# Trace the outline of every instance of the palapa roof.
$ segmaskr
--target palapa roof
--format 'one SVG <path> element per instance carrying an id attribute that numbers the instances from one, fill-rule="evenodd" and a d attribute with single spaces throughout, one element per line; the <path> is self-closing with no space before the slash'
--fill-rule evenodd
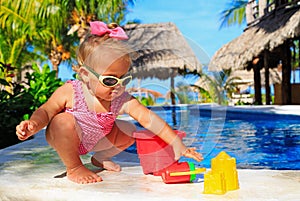
<path id="1" fill-rule="evenodd" d="M 214 54 L 209 65 L 209 69 L 227 69 L 231 68 L 236 69 L 245 69 L 248 65 L 254 58 L 259 56 L 265 50 L 273 51 L 273 50 L 281 45 L 288 39 L 296 38 L 300 36 L 300 15 L 299 4 L 298 6 L 290 9 L 285 9 L 279 10 L 270 14 L 267 18 L 263 18 L 260 22 L 244 31 L 244 33 L 230 42 L 226 44 Z"/>
<path id="2" fill-rule="evenodd" d="M 125 25 L 124 29 L 129 37 L 128 42 L 131 48 L 137 52 L 134 58 L 133 56 L 132 72 L 133 76 L 140 78 L 155 77 L 161 79 L 169 79 L 175 68 L 175 75 L 178 69 L 192 71 L 201 71 L 202 66 L 195 55 L 192 49 L 174 23 L 157 23 L 155 24 L 131 24 Z"/>

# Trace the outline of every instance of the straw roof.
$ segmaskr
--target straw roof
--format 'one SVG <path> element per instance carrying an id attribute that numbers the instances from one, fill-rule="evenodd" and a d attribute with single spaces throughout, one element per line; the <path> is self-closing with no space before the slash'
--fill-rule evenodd
<path id="1" fill-rule="evenodd" d="M 261 21 L 255 25 L 249 28 L 241 35 L 235 39 L 225 45 L 215 53 L 209 65 L 210 69 L 227 69 L 231 68 L 236 69 L 245 69 L 248 65 L 254 58 L 258 56 L 265 50 L 273 51 L 273 50 L 281 45 L 288 39 L 296 38 L 300 36 L 300 13 L 299 6 L 295 7 L 297 8 L 279 10 L 270 14 L 267 18 L 261 19 Z"/>
<path id="2" fill-rule="evenodd" d="M 196 71 L 200 72 L 202 67 L 191 48 L 174 23 L 158 23 L 156 24 L 131 24 L 125 25 L 124 29 L 129 37 L 128 43 L 136 52 L 134 59 L 133 57 L 132 72 L 133 76 L 140 78 L 155 77 L 161 79 L 168 79 L 174 72 L 177 73 L 178 69 L 190 71 Z"/>

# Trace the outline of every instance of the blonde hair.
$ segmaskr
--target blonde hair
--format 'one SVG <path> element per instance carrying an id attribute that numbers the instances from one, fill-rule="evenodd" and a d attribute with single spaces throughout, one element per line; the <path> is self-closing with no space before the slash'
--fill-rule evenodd
<path id="1" fill-rule="evenodd" d="M 79 68 L 85 65 L 89 66 L 90 68 L 95 69 L 95 65 L 98 65 L 102 63 L 100 62 L 107 62 L 108 61 L 101 61 L 108 57 L 104 57 L 103 55 L 115 54 L 114 59 L 122 58 L 127 59 L 131 62 L 130 55 L 129 55 L 131 51 L 129 47 L 123 42 L 117 39 L 113 38 L 110 37 L 108 33 L 101 36 L 89 34 L 85 39 L 80 45 L 77 51 L 77 60 L 78 64 L 77 69 L 73 69 L 77 72 L 78 72 Z M 111 29 L 118 27 L 119 26 L 115 23 L 111 23 L 106 26 Z M 113 61 L 112 59 L 111 64 Z"/>

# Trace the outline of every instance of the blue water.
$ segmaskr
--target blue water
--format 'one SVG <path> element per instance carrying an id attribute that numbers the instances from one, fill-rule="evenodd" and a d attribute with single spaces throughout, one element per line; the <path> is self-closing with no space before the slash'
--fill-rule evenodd
<path id="1" fill-rule="evenodd" d="M 160 107 L 151 109 L 168 122 L 173 128 L 185 131 L 187 135 L 183 140 L 187 146 L 196 147 L 198 151 L 202 153 L 205 159 L 200 163 L 193 161 L 197 165 L 206 167 L 210 167 L 210 160 L 214 157 L 221 151 L 225 151 L 231 156 L 236 158 L 237 168 L 264 169 L 279 169 L 300 170 L 300 117 L 288 115 L 267 115 L 235 113 L 201 110 L 196 107 L 186 108 Z M 182 158 L 181 161 L 191 161 L 187 158 Z"/>

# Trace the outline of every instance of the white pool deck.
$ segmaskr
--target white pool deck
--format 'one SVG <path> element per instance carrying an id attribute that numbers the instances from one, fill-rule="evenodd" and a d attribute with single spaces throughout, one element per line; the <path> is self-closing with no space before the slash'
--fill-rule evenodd
<path id="1" fill-rule="evenodd" d="M 77 201 L 89 200 L 87 201 L 99 200 L 108 201 L 112 200 L 121 201 L 133 201 L 137 200 L 148 201 L 169 201 L 173 200 L 178 201 L 192 200 L 215 201 L 233 200 L 290 201 L 296 201 L 300 200 L 300 171 L 290 170 L 260 170 L 238 169 L 239 184 L 240 188 L 234 191 L 230 191 L 223 195 L 217 195 L 203 194 L 204 182 L 184 184 L 165 184 L 159 176 L 144 175 L 136 155 L 127 153 L 118 155 L 115 159 L 122 167 L 122 171 L 117 173 L 113 172 L 104 171 L 97 173 L 103 178 L 102 182 L 93 184 L 81 185 L 70 182 L 64 175 L 65 170 L 62 164 L 45 140 L 44 131 L 40 131 L 34 139 L 0 150 L 0 201 L 49 201 L 62 201 L 66 200 Z M 259 107 L 247 107 L 249 110 L 275 113 L 300 115 L 300 106 L 261 106 Z M 82 160 L 89 166 L 89 158 L 86 157 Z M 227 108 L 235 110 L 244 110 L 246 107 L 238 107 L 240 108 Z"/>

